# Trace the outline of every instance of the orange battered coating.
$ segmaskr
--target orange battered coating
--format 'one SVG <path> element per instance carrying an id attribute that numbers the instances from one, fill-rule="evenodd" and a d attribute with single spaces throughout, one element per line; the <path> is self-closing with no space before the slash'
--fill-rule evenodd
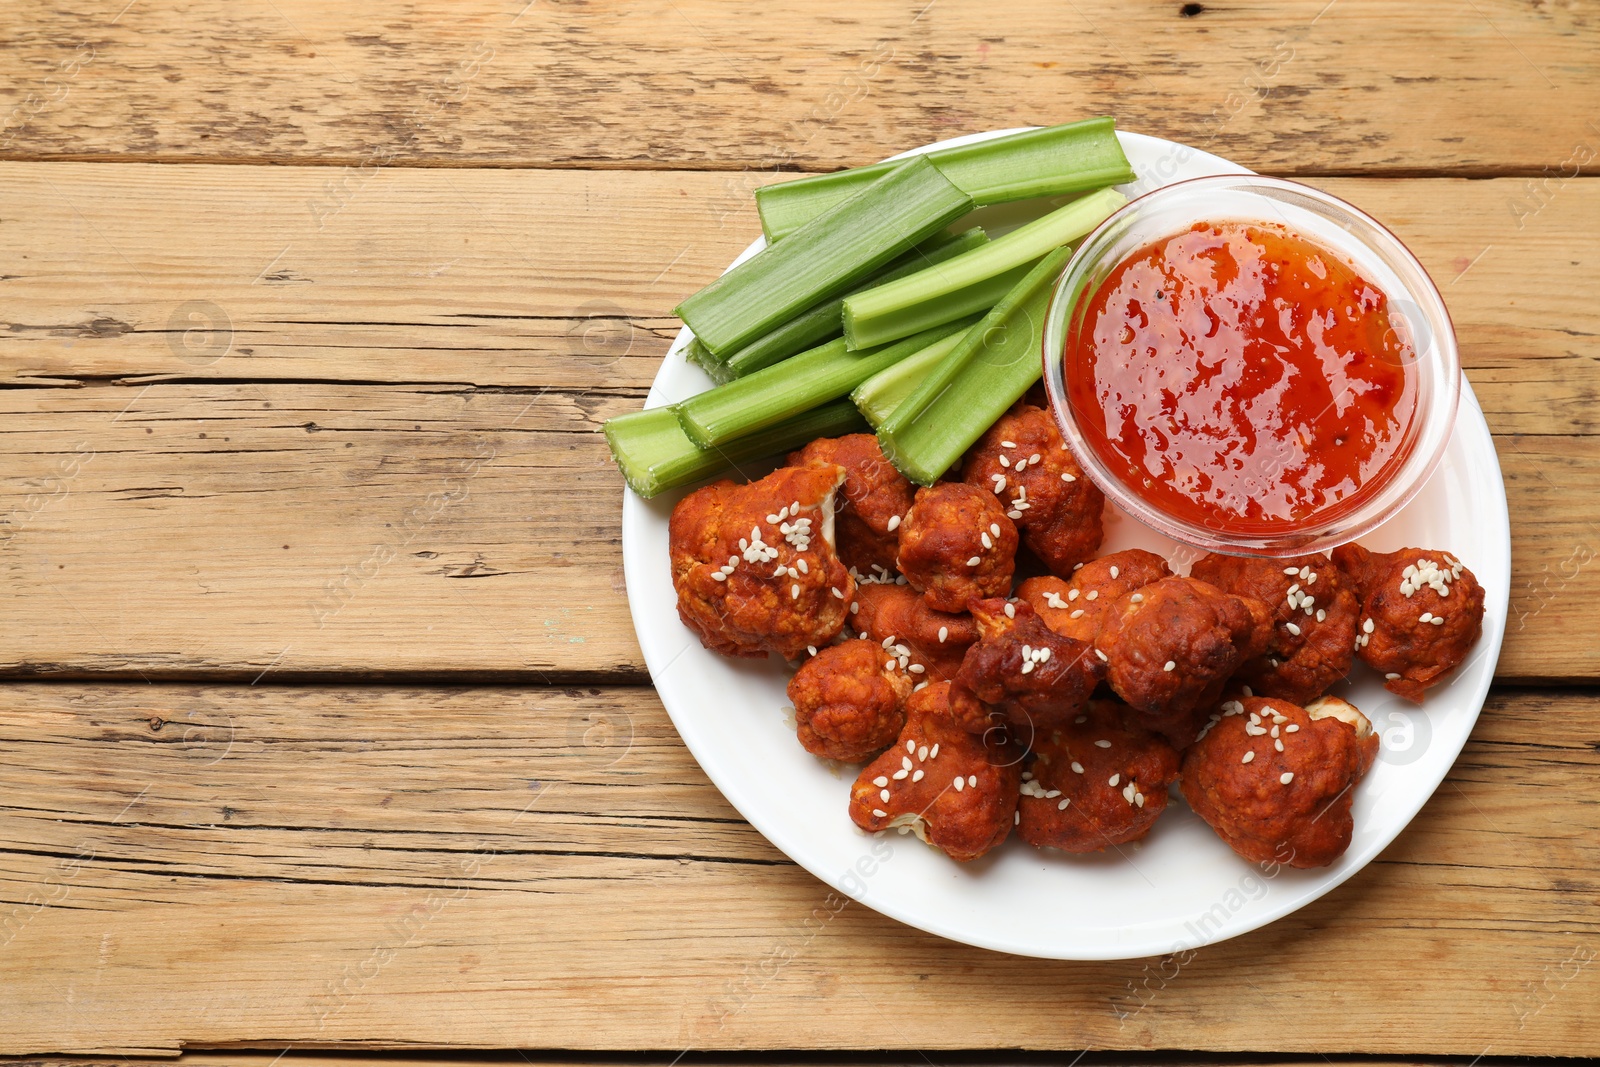
<path id="1" fill-rule="evenodd" d="M 1461 663 L 1481 635 L 1486 596 L 1475 575 L 1450 553 L 1408 547 L 1388 554 L 1374 554 L 1354 543 L 1334 549 L 1333 559 L 1359 589 L 1362 601 L 1354 652 L 1372 668 L 1384 674 L 1386 689 L 1419 704 L 1425 692 Z"/>
<path id="2" fill-rule="evenodd" d="M 898 567 L 913 587 L 925 595 L 931 608 L 948 612 L 964 612 L 970 599 L 1006 595 L 1011 591 L 1017 540 L 1016 526 L 1006 517 L 994 495 L 962 483 L 949 482 L 917 490 L 911 512 L 899 526 Z"/>
<path id="3" fill-rule="evenodd" d="M 878 644 L 867 640 L 851 640 L 824 649 L 803 663 L 788 685 L 787 693 L 796 710 L 797 734 L 803 747 L 816 756 L 848 762 L 865 762 L 895 741 L 905 723 L 903 704 L 912 691 L 912 680 Z"/>
<path id="4" fill-rule="evenodd" d="M 1106 661 L 1111 688 L 1138 713 L 1140 724 L 1162 735 L 1180 749 L 1191 743 L 1205 715 L 1215 706 L 1229 678 L 1242 662 L 1259 653 L 1271 635 L 1271 609 L 1257 600 L 1235 596 L 1194 578 L 1168 577 L 1119 598 L 1104 617 L 1095 645 Z"/>
<path id="5" fill-rule="evenodd" d="M 1304 708 L 1284 700 L 1256 697 L 1225 703 L 1222 714 L 1183 756 L 1180 788 L 1191 807 L 1239 855 L 1255 863 L 1273 862 L 1298 868 L 1322 867 L 1335 861 L 1348 849 L 1354 831 L 1351 812 L 1353 787 L 1367 774 L 1378 752 L 1379 741 L 1366 717 L 1348 703 L 1333 697 L 1320 698 Z"/>
<path id="6" fill-rule="evenodd" d="M 914 487 L 884 456 L 875 435 L 864 433 L 814 441 L 788 457 L 789 466 L 837 464 L 847 471 L 835 520 L 837 553 L 844 564 L 866 575 L 874 566 L 894 570 L 898 545 L 897 527 L 912 506 Z"/>
<path id="7" fill-rule="evenodd" d="M 991 710 L 1013 726 L 1012 736 L 1026 746 L 1078 715 L 1105 674 L 1104 664 L 1091 654 L 1089 644 L 1056 633 L 1043 622 L 1027 602 L 996 599 L 973 601 L 971 605 L 981 638 L 967 653 L 952 687 L 951 705 L 957 720 L 969 729 L 982 728 Z"/>
<path id="8" fill-rule="evenodd" d="M 1018 597 L 1028 600 L 1051 628 L 1064 635 L 1092 643 L 1097 635 L 1104 614 L 1118 598 L 1172 574 L 1163 557 L 1143 550 L 1131 549 L 1107 555 L 1083 564 L 1073 571 L 1069 581 L 1053 577 L 1032 578 L 1022 583 L 1017 592 Z"/>
<path id="9" fill-rule="evenodd" d="M 940 612 L 930 607 L 925 598 L 907 585 L 868 583 L 858 585 L 846 629 L 865 634 L 876 642 L 889 641 L 906 649 L 909 657 L 908 669 L 923 680 L 948 680 L 954 677 L 968 648 L 978 640 L 977 625 L 970 614 Z"/>
<path id="10" fill-rule="evenodd" d="M 1018 402 L 990 429 L 966 455 L 961 472 L 962 481 L 995 494 L 1021 531 L 1024 543 L 1055 574 L 1066 577 L 1075 565 L 1091 558 L 1102 542 L 1104 496 L 1084 474 L 1063 442 L 1051 412 L 1026 402 Z"/>
<path id="11" fill-rule="evenodd" d="M 1347 675 L 1354 658 L 1353 647 L 1358 623 L 1359 599 L 1340 570 L 1321 554 L 1279 559 L 1209 555 L 1195 562 L 1190 576 L 1209 582 L 1228 593 L 1255 598 L 1273 609 L 1274 630 L 1265 651 L 1242 665 L 1233 680 L 1250 686 L 1256 695 L 1277 697 L 1302 705 L 1322 694 Z"/>
<path id="12" fill-rule="evenodd" d="M 802 468 L 781 468 L 761 480 L 742 486 L 724 480 L 687 495 L 674 509 L 669 526 L 671 565 L 680 618 L 711 650 L 734 656 L 761 657 L 772 651 L 794 660 L 810 647 L 828 644 L 842 630 L 855 583 L 835 554 L 831 541 L 834 493 L 846 476 L 842 467 L 825 465 Z"/>
<path id="13" fill-rule="evenodd" d="M 906 724 L 897 743 L 865 768 L 852 787 L 849 813 L 856 825 L 869 833 L 903 826 L 960 862 L 974 860 L 1001 843 L 1012 829 L 1018 800 L 1020 781 L 1020 754 L 1002 739 L 1002 731 L 977 736 L 954 724 L 949 715 L 949 682 L 938 682 L 915 691 L 906 703 Z"/>
<path id="14" fill-rule="evenodd" d="M 1021 786 L 1019 835 L 1032 845 L 1088 854 L 1143 838 L 1167 805 L 1169 785 L 1178 778 L 1179 755 L 1165 740 L 1132 724 L 1128 709 L 1114 701 L 1096 700 L 1069 724 L 1057 728 L 1033 746 L 1034 761 Z"/>

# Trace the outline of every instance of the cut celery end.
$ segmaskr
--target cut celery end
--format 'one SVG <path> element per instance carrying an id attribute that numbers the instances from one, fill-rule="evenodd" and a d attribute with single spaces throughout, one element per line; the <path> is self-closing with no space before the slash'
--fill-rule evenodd
<path id="1" fill-rule="evenodd" d="M 713 376 L 719 383 L 741 377 L 775 364 L 801 351 L 816 346 L 842 334 L 842 295 L 824 301 L 743 347 L 726 360 L 722 377 Z M 906 276 L 969 251 L 987 242 L 988 237 L 981 227 L 974 227 L 955 235 L 941 233 L 924 242 L 897 260 L 858 291 Z"/>
<path id="2" fill-rule="evenodd" d="M 884 454 L 912 481 L 925 486 L 934 484 L 1042 374 L 1042 330 L 1054 284 L 1071 252 L 1063 247 L 1042 260 L 991 314 L 969 330 L 922 385 L 877 430 Z M 933 395 L 919 407 L 914 406 L 927 392 Z"/>
<path id="3" fill-rule="evenodd" d="M 927 153 L 949 179 L 981 206 L 1037 197 L 1065 195 L 1133 181 L 1134 173 L 1116 138 L 1113 119 L 1104 117 L 1038 129 L 964 146 L 940 149 Z M 763 230 L 768 240 L 775 243 L 866 186 L 897 164 L 893 161 L 769 185 L 755 191 Z"/>
<path id="4" fill-rule="evenodd" d="M 965 336 L 965 332 L 958 332 L 940 340 L 909 356 L 864 382 L 851 393 L 851 399 L 868 423 L 876 430 L 882 423 L 916 388 L 921 382 Z"/>
<path id="5" fill-rule="evenodd" d="M 947 179 L 932 162 L 920 157 L 901 163 L 855 195 L 806 223 L 782 242 L 763 249 L 681 303 L 675 311 L 712 353 L 725 358 L 747 343 L 825 299 L 845 291 L 905 251 L 950 224 L 972 208 L 972 199 Z"/>
<path id="6" fill-rule="evenodd" d="M 950 321 L 976 314 L 983 314 L 995 306 L 1037 264 L 1035 259 L 952 292 L 894 309 L 863 323 L 858 322 L 846 333 L 847 343 L 852 347 L 866 348 L 888 343 Z"/>
<path id="7" fill-rule="evenodd" d="M 732 376 L 723 362 L 719 360 L 696 338 L 691 337 L 683 352 L 684 358 L 691 364 L 699 367 L 718 384 L 731 380 Z"/>
<path id="8" fill-rule="evenodd" d="M 799 448 L 814 440 L 860 432 L 868 428 L 852 403 L 841 399 L 816 408 L 716 449 L 699 449 L 683 431 L 674 406 L 660 407 L 622 415 L 606 421 L 603 428 L 610 450 L 629 487 L 645 499 L 734 469 L 741 464 Z"/>
<path id="9" fill-rule="evenodd" d="M 946 324 L 889 346 L 850 352 L 842 338 L 793 357 L 777 365 L 694 396 L 677 405 L 679 420 L 690 439 L 702 447 L 713 447 L 760 430 L 830 400 L 843 397 L 868 378 L 935 341 L 960 330 L 971 323 Z"/>
<path id="10" fill-rule="evenodd" d="M 1083 236 L 1128 201 L 1121 194 L 1107 188 L 1080 199 L 965 254 L 900 279 L 848 297 L 844 303 L 844 334 L 851 346 L 883 343 L 883 338 L 895 336 L 892 319 L 909 314 L 912 321 L 918 321 L 919 308 L 934 310 L 953 294 L 1037 260 L 1051 250 Z"/>

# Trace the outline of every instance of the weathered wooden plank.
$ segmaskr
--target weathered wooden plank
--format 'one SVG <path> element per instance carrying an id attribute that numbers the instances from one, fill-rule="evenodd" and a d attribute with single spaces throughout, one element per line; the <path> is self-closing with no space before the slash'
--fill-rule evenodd
<path id="1" fill-rule="evenodd" d="M 1293 0 L 1251 5 L 1189 5 L 1151 0 L 1100 8 L 1008 4 L 1002 19 L 980 2 L 815 3 L 779 11 L 700 0 L 647 0 L 593 7 L 573 0 L 324 4 L 300 0 L 253 6 L 207 0 L 178 7 L 105 0 L 86 7 L 27 0 L 0 12 L 0 38 L 7 42 L 0 92 L 0 150 L 11 158 L 322 162 L 343 166 L 336 188 L 385 163 L 831 169 L 957 133 L 1113 113 L 1126 128 L 1218 146 L 1250 166 L 1286 173 L 1541 172 L 1592 163 L 1600 76 L 1591 60 L 1595 13 L 1585 5 L 1482 0 L 1466 7 L 1392 4 L 1379 0 Z"/>
<path id="2" fill-rule="evenodd" d="M 0 569 L 9 589 L 0 671 L 16 674 L 111 674 L 144 679 L 225 672 L 230 677 L 486 672 L 533 681 L 576 677 L 641 679 L 644 671 L 627 608 L 620 553 L 621 483 L 599 431 L 603 418 L 639 404 L 631 397 L 553 391 L 265 382 L 0 390 L 0 461 L 12 476 L 0 483 Z M 1532 434 L 1497 438 L 1511 502 L 1514 571 L 1511 621 L 1498 670 L 1502 680 L 1593 680 L 1600 677 L 1600 619 L 1588 606 L 1600 591 L 1600 535 L 1590 503 L 1600 491 L 1600 437 Z"/>
<path id="3" fill-rule="evenodd" d="M 1596 1052 L 1600 810 L 1592 785 L 1600 768 L 1600 703 L 1592 693 L 1524 692 L 1495 696 L 1456 768 L 1415 822 L 1373 865 L 1331 896 L 1259 932 L 1177 959 L 1091 964 L 1025 961 L 937 940 L 836 898 L 743 826 L 692 763 L 649 690 L 435 690 L 22 686 L 0 690 L 0 926 L 0 983 L 8 1008 L 0 1049 L 8 1053 L 174 1053 L 180 1046 L 682 1048 L 1178 1048 L 1231 1051 L 1588 1055 Z"/>
<path id="4" fill-rule="evenodd" d="M 721 176 L 706 173 L 386 170 L 322 223 L 307 209 L 325 179 L 319 168 L 0 164 L 0 179 L 16 212 L 3 220 L 7 243 L 0 265 L 0 382 L 176 377 L 436 383 L 637 390 L 647 387 L 677 326 L 670 307 L 716 274 L 759 229 L 748 198 L 726 219 L 715 214 Z M 1591 434 L 1600 428 L 1600 230 L 1600 185 L 1581 181 L 1534 199 L 1524 181 L 1332 179 L 1317 183 L 1365 207 L 1411 244 L 1444 291 L 1456 321 L 1463 357 L 1494 428 L 1503 432 Z"/>

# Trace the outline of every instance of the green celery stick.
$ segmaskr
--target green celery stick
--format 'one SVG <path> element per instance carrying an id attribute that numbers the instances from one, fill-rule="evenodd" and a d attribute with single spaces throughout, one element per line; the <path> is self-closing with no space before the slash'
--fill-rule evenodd
<path id="1" fill-rule="evenodd" d="M 953 182 L 981 206 L 1030 198 L 1077 193 L 1132 181 L 1135 175 L 1117 140 L 1112 118 L 1104 117 L 1028 131 L 965 146 L 935 150 L 927 154 Z M 763 229 L 768 240 L 775 243 L 897 165 L 894 161 L 769 185 L 755 191 Z"/>
<path id="2" fill-rule="evenodd" d="M 711 447 L 736 439 L 792 417 L 825 402 L 843 397 L 866 379 L 937 340 L 959 330 L 970 323 L 944 325 L 894 344 L 864 351 L 849 351 L 842 338 L 795 356 L 776 365 L 694 396 L 677 405 L 679 419 L 689 438 L 702 447 Z"/>
<path id="3" fill-rule="evenodd" d="M 1072 250 L 1062 247 L 1046 257 L 987 317 L 970 329 L 925 383 L 878 428 L 879 442 L 886 456 L 911 480 L 924 486 L 935 483 L 1042 374 L 1042 329 L 1054 285 Z"/>
<path id="4" fill-rule="evenodd" d="M 603 428 L 611 452 L 631 490 L 646 498 L 734 469 L 740 464 L 797 449 L 817 439 L 856 433 L 867 428 L 853 404 L 839 399 L 714 449 L 701 449 L 684 434 L 674 405 L 620 415 L 606 421 Z"/>
<path id="5" fill-rule="evenodd" d="M 887 284 L 847 297 L 844 303 L 844 334 L 851 347 L 868 347 L 896 339 L 910 329 L 926 329 L 930 319 L 937 322 L 947 302 L 959 293 L 1037 260 L 1051 250 L 1083 236 L 1128 201 L 1122 195 L 1108 188 L 1080 199 L 965 254 Z"/>
<path id="6" fill-rule="evenodd" d="M 818 345 L 841 334 L 843 296 L 836 296 L 824 301 L 745 346 L 727 359 L 725 377 L 711 376 L 720 382 L 741 377 L 779 362 L 798 352 Z M 980 227 L 974 227 L 959 234 L 924 242 L 867 283 L 852 292 L 859 292 L 917 272 L 965 253 L 987 242 L 988 237 Z"/>
<path id="7" fill-rule="evenodd" d="M 724 359 L 744 345 L 828 297 L 842 293 L 897 256 L 970 211 L 973 201 L 927 160 L 919 157 L 898 165 L 857 194 L 812 219 L 780 243 L 765 248 L 681 303 L 675 311 L 710 351 Z"/>
<path id="8" fill-rule="evenodd" d="M 905 358 L 859 385 L 851 394 L 851 398 L 865 419 L 875 430 L 910 395 L 923 380 L 965 336 L 965 332 L 958 332 L 942 339 Z"/>

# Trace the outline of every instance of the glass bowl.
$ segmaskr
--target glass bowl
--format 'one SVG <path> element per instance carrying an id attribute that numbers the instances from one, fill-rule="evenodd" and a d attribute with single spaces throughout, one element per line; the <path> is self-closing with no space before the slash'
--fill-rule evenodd
<path id="1" fill-rule="evenodd" d="M 1396 513 L 1421 489 L 1438 464 L 1454 426 L 1462 376 L 1455 336 L 1444 300 L 1420 263 L 1389 230 L 1347 202 L 1300 183 L 1255 175 L 1223 175 L 1178 182 L 1150 192 L 1119 209 L 1084 240 L 1057 281 L 1043 328 L 1044 378 L 1053 412 L 1065 441 L 1090 479 L 1122 510 L 1158 533 L 1199 549 L 1239 555 L 1288 556 L 1329 548 L 1364 535 Z M 1343 256 L 1386 295 L 1391 325 L 1411 342 L 1416 405 L 1396 452 L 1401 457 L 1380 480 L 1368 481 L 1347 501 L 1285 531 L 1257 532 L 1199 524 L 1149 502 L 1114 473 L 1079 428 L 1064 377 L 1066 346 L 1075 345 L 1092 298 L 1115 268 L 1140 249 L 1201 222 L 1239 221 L 1277 225 Z"/>

